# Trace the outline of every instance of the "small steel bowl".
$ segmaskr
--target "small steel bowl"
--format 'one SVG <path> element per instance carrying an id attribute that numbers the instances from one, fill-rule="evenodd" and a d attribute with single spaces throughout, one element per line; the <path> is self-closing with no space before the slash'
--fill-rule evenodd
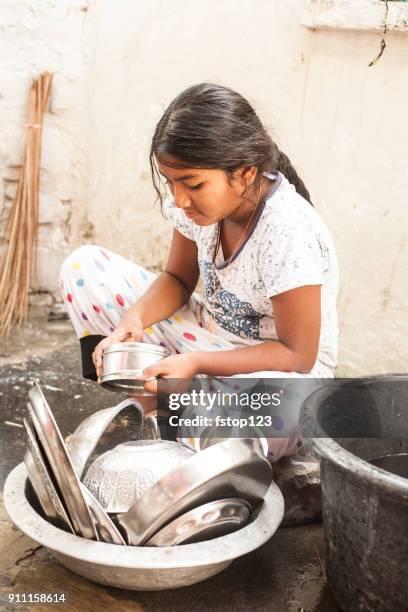
<path id="1" fill-rule="evenodd" d="M 157 481 L 196 453 L 192 450 L 176 442 L 164 440 L 140 440 L 120 444 L 101 455 L 91 463 L 85 475 L 83 482 L 99 502 L 106 512 L 114 514 L 127 512 L 134 502 L 140 497 Z"/>
<path id="2" fill-rule="evenodd" d="M 162 346 L 153 344 L 133 342 L 123 342 L 110 345 L 104 352 L 103 365 L 103 372 L 101 378 L 101 385 L 105 388 L 117 392 L 130 391 L 134 394 L 143 395 L 153 395 L 144 389 L 143 370 L 170 355 L 169 350 Z"/>

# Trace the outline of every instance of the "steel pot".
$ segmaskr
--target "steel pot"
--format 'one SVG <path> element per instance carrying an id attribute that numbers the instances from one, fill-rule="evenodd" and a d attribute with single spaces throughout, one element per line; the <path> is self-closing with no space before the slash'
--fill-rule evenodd
<path id="1" fill-rule="evenodd" d="M 130 342 L 123 342 L 110 345 L 104 352 L 103 365 L 103 372 L 101 378 L 101 383 L 103 387 L 114 391 L 131 391 L 140 395 L 152 395 L 144 390 L 143 370 L 148 367 L 160 361 L 169 355 L 169 351 L 163 346 L 146 343 Z"/>

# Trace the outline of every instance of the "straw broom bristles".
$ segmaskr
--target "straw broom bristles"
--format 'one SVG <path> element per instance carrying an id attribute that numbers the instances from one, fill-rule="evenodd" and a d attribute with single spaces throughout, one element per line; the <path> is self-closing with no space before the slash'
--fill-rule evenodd
<path id="1" fill-rule="evenodd" d="M 37 238 L 39 198 L 39 180 L 43 118 L 48 105 L 52 77 L 50 73 L 45 72 L 32 82 L 29 93 L 27 134 L 22 169 L 19 179 L 17 191 L 6 223 L 5 234 L 7 245 L 3 259 L 0 274 L 0 336 L 9 335 L 11 328 L 15 325 L 21 325 L 27 318 L 29 286 L 34 263 Z"/>

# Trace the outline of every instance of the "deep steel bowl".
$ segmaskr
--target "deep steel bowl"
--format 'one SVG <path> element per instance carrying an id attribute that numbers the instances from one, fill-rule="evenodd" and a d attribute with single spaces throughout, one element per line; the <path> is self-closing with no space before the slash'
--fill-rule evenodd
<path id="1" fill-rule="evenodd" d="M 176 442 L 164 440 L 141 440 L 121 444 L 101 455 L 91 463 L 83 479 L 84 483 L 107 512 L 112 514 L 127 512 L 134 502 L 140 497 L 156 482 L 194 454 L 192 450 Z"/>
<path id="2" fill-rule="evenodd" d="M 30 538 L 49 549 L 62 564 L 70 570 L 95 582 L 120 588 L 147 591 L 179 588 L 202 581 L 222 571 L 234 560 L 258 548 L 273 536 L 282 520 L 284 508 L 283 496 L 274 481 L 270 484 L 259 512 L 252 522 L 241 529 L 231 534 L 200 543 L 169 547 L 141 547 L 121 546 L 84 539 L 54 527 L 41 516 L 41 511 L 30 496 L 27 486 L 27 471 L 24 464 L 20 464 L 9 474 L 4 487 L 4 500 L 7 511 L 14 523 Z"/>
<path id="3" fill-rule="evenodd" d="M 148 343 L 126 342 L 112 344 L 104 351 L 103 366 L 103 372 L 101 378 L 101 383 L 104 388 L 115 391 L 130 391 L 139 395 L 151 395 L 151 393 L 145 391 L 144 388 L 143 370 L 169 356 L 169 352 L 165 347 Z"/>
<path id="4" fill-rule="evenodd" d="M 144 417 L 142 405 L 136 399 L 126 399 L 114 407 L 100 410 L 94 413 L 81 422 L 74 432 L 70 435 L 65 440 L 70 457 L 79 478 L 80 478 L 94 458 L 111 449 L 121 442 L 142 439 Z"/>

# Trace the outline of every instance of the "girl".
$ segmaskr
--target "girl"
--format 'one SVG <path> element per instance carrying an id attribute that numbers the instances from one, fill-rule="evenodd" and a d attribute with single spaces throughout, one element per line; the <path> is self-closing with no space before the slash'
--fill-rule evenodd
<path id="1" fill-rule="evenodd" d="M 73 252 L 64 263 L 61 272 L 61 286 L 71 320 L 81 343 L 84 376 L 96 379 L 102 372 L 103 351 L 113 342 L 142 341 L 161 344 L 170 350 L 171 356 L 144 371 L 146 391 L 156 392 L 156 376 L 190 379 L 198 375 L 217 377 L 333 377 L 337 356 L 337 317 L 336 312 L 337 268 L 335 250 L 327 228 L 311 204 L 309 194 L 288 159 L 271 139 L 251 105 L 238 93 L 222 86 L 204 83 L 188 88 L 173 100 L 156 127 L 152 142 L 150 160 L 153 183 L 165 214 L 174 226 L 171 249 L 165 271 L 157 277 L 140 266 L 97 246 L 85 245 Z M 269 440 L 271 460 L 296 452 L 297 438 Z M 194 292 L 201 274 L 205 299 Z M 164 180 L 168 193 L 163 199 L 161 187 Z"/>

